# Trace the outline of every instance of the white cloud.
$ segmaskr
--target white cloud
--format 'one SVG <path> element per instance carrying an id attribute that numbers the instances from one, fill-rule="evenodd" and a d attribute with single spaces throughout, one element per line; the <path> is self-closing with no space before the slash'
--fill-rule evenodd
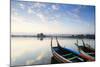
<path id="1" fill-rule="evenodd" d="M 80 16 L 76 13 L 70 11 L 66 11 L 66 12 L 65 16 L 66 14 L 69 18 L 73 19 L 77 20 L 75 19 L 80 19 Z"/>
<path id="2" fill-rule="evenodd" d="M 68 15 L 69 18 L 73 19 L 77 20 L 75 19 L 81 20 L 80 11 L 81 8 L 83 8 L 83 6 L 78 6 L 80 7 L 75 8 L 72 10 L 70 10 L 65 12 L 66 14 L 64 15 Z"/>
<path id="3" fill-rule="evenodd" d="M 74 9 L 73 9 L 72 13 L 73 12 L 77 14 L 81 13 L 80 12 L 80 9 L 84 7 L 82 6 L 80 6 Z"/>
<path id="4" fill-rule="evenodd" d="M 25 5 L 21 3 L 20 2 L 19 7 L 22 9 L 26 8 L 25 7 Z"/>
<path id="5" fill-rule="evenodd" d="M 41 8 L 46 7 L 46 5 L 42 3 L 33 3 L 33 7 L 37 8 Z"/>
<path id="6" fill-rule="evenodd" d="M 56 5 L 52 5 L 52 9 L 54 10 L 58 10 L 60 8 Z"/>
<path id="7" fill-rule="evenodd" d="M 45 16 L 41 13 L 37 13 L 39 14 L 35 14 L 40 18 L 41 22 L 45 23 L 49 22 L 47 20 L 47 16 Z"/>
<path id="8" fill-rule="evenodd" d="M 31 14 L 33 13 L 33 10 L 30 8 L 28 8 L 28 13 Z"/>

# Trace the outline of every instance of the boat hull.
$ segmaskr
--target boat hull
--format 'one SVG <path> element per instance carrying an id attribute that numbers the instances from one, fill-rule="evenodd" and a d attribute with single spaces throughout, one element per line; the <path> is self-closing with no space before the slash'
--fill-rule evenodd
<path id="1" fill-rule="evenodd" d="M 56 52 L 55 51 L 53 48 L 52 51 L 54 59 L 61 63 L 69 63 L 72 62 L 66 59 L 61 56 Z"/>

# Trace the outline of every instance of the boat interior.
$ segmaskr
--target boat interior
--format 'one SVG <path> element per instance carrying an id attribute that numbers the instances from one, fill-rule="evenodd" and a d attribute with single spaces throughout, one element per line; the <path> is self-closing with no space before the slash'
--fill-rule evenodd
<path id="1" fill-rule="evenodd" d="M 53 47 L 54 50 L 60 55 L 69 60 L 73 62 L 83 62 L 86 61 L 77 55 L 71 52 L 64 49 L 60 47 Z"/>

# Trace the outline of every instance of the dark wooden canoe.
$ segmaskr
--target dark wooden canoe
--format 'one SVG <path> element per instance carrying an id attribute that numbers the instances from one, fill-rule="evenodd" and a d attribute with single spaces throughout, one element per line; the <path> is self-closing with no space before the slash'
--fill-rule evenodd
<path id="1" fill-rule="evenodd" d="M 83 54 L 89 58 L 90 58 L 91 61 L 94 61 L 95 59 L 95 49 L 94 49 L 87 44 L 86 45 L 82 39 L 83 46 L 79 46 L 78 43 L 78 39 L 76 44 L 75 42 L 75 44 L 78 48 L 79 52 Z"/>
<path id="2" fill-rule="evenodd" d="M 65 48 L 61 47 L 57 39 L 56 37 L 57 45 L 56 47 L 52 47 L 52 38 L 51 41 L 51 48 L 54 59 L 55 59 L 59 62 L 61 63 L 65 63 L 70 62 L 68 63 L 73 62 L 81 62 L 90 61 L 88 59 L 76 52 L 70 49 Z"/>

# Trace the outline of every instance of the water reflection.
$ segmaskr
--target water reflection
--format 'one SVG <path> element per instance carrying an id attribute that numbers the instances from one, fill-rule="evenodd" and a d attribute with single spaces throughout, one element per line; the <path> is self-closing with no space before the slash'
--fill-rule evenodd
<path id="1" fill-rule="evenodd" d="M 38 40 L 37 38 L 12 38 L 11 43 L 11 64 L 12 66 L 17 65 L 27 65 L 42 64 L 50 64 L 52 60 L 51 57 L 52 59 L 52 55 L 50 43 L 50 38 L 44 38 L 41 40 L 42 39 Z M 78 51 L 78 49 L 74 44 L 76 41 L 75 37 L 74 39 L 72 38 L 59 38 L 59 41 L 62 47 L 70 48 L 71 49 L 75 51 Z M 94 49 L 95 45 L 95 41 L 92 39 L 84 39 L 85 43 L 87 43 L 91 45 L 91 47 L 93 47 Z M 56 42 L 54 38 L 53 42 L 53 46 L 56 46 Z M 81 39 L 79 39 L 79 44 L 82 45 Z"/>

